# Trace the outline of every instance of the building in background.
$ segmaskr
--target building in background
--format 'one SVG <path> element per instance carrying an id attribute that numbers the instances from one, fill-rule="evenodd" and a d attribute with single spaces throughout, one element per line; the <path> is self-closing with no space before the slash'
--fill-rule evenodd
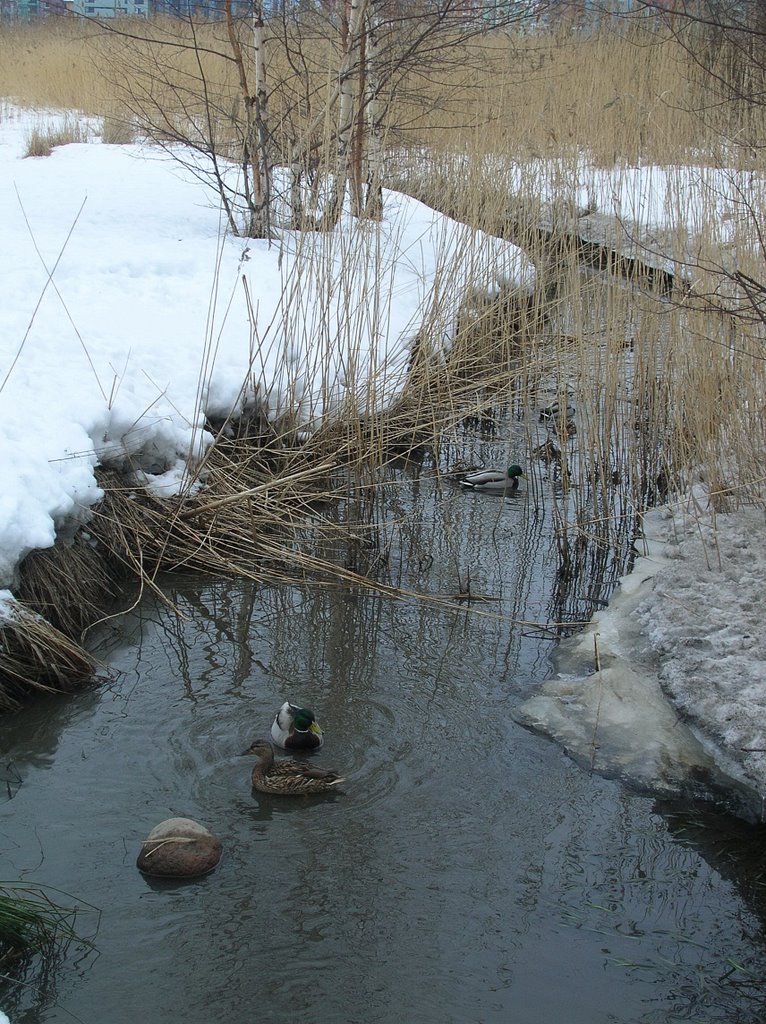
<path id="1" fill-rule="evenodd" d="M 77 15 L 104 18 L 132 16 L 147 16 L 150 12 L 151 0 L 0 0 L 0 18 L 28 20 L 38 17 L 73 13 Z"/>
<path id="2" fill-rule="evenodd" d="M 124 17 L 140 16 L 145 17 L 150 13 L 149 8 L 150 0 L 64 0 L 69 10 L 78 15 L 99 18 Z"/>
<path id="3" fill-rule="evenodd" d="M 0 0 L 0 18 L 23 20 L 69 12 L 77 16 L 91 17 L 95 19 L 107 19 L 117 17 L 146 17 L 154 15 L 192 16 L 217 19 L 223 17 L 223 0 Z M 232 10 L 238 14 L 247 13 L 247 0 L 232 0 Z M 274 11 L 276 0 L 267 0 L 263 8 L 267 15 Z"/>

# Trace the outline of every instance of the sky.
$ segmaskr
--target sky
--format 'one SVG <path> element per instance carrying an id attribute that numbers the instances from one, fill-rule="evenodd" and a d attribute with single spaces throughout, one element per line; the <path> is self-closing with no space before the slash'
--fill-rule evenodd
<path id="1" fill-rule="evenodd" d="M 532 288 L 535 268 L 519 248 L 463 226 L 398 193 L 385 192 L 383 224 L 361 226 L 344 215 L 334 232 L 301 237 L 286 231 L 271 242 L 229 236 L 214 196 L 167 154 L 139 145 L 102 145 L 97 124 L 81 120 L 90 142 L 61 146 L 48 157 L 24 158 L 29 134 L 75 116 L 19 109 L 0 101 L 0 405 L 3 441 L 0 451 L 0 615 L 12 604 L 16 568 L 30 550 L 48 547 L 84 522 L 100 494 L 94 469 L 107 464 L 134 473 L 134 482 L 170 495 L 189 485 L 188 468 L 212 440 L 204 421 L 259 405 L 273 419 L 290 408 L 308 431 L 346 400 L 365 408 L 386 406 L 402 388 L 412 339 L 425 322 L 440 345 L 448 346 L 458 307 L 510 283 Z M 691 520 L 683 503 L 665 512 L 650 574 L 644 565 L 640 608 L 627 611 L 623 627 L 639 616 L 646 630 L 632 648 L 623 637 L 610 653 L 608 636 L 618 636 L 619 602 L 595 623 L 604 636 L 603 657 L 643 659 L 693 724 L 692 735 L 713 761 L 752 794 L 766 793 L 766 758 L 751 748 L 766 747 L 760 674 L 766 655 L 757 626 L 742 609 L 744 595 L 756 610 L 766 548 L 766 530 L 753 530 L 754 510 L 710 519 L 711 536 L 698 551 L 700 512 L 707 504 L 703 482 Z M 736 180 L 721 169 L 630 167 L 578 172 L 569 167 L 571 195 L 576 205 L 636 218 L 643 228 L 663 230 L 680 211 L 693 230 L 710 211 L 703 206 L 729 201 L 728 213 L 715 213 L 722 232 L 736 229 Z M 537 727 L 556 735 L 562 705 L 577 705 L 571 694 L 554 694 L 527 714 Z M 539 167 L 539 195 L 544 198 L 562 179 L 562 170 L 550 164 Z M 610 768 L 642 785 L 639 768 L 619 764 Z M 725 570 L 705 556 L 711 544 L 725 554 Z M 745 590 L 739 581 L 741 567 L 760 567 Z M 678 590 L 693 613 L 677 621 Z M 566 664 L 559 683 L 582 678 Z M 585 728 L 581 756 L 586 760 L 593 743 Z M 606 717 L 599 719 L 607 751 Z M 702 178 L 715 186 L 701 194 Z"/>

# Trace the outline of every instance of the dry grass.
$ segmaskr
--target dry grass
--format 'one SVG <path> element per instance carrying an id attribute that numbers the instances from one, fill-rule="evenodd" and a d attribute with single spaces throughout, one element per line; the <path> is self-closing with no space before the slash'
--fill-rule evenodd
<path id="1" fill-rule="evenodd" d="M 727 139 L 763 137 L 763 116 L 741 104 L 722 104 L 703 120 L 697 113 L 709 98 L 709 83 L 700 83 L 696 69 L 677 41 L 657 27 L 609 22 L 599 33 L 554 32 L 499 34 L 469 44 L 441 70 L 406 77 L 399 86 L 391 121 L 393 142 L 461 152 L 482 150 L 489 139 L 494 150 L 522 162 L 535 157 L 565 158 L 585 152 L 598 164 L 609 167 L 615 162 L 683 162 L 703 153 L 715 160 Z M 156 76 L 161 65 L 165 91 L 155 97 L 171 121 L 204 78 L 223 131 L 237 104 L 237 84 L 230 61 L 214 55 L 228 50 L 222 22 L 195 26 L 196 37 L 206 51 L 200 62 L 191 52 L 159 50 L 157 40 L 189 43 L 191 27 L 179 19 L 162 19 L 127 26 L 141 38 L 123 39 L 86 21 L 50 18 L 28 23 L 6 23 L 0 42 L 0 94 L 26 106 L 64 108 L 110 119 L 145 94 L 148 74 Z M 318 112 L 328 89 L 328 69 L 335 40 L 316 35 L 304 43 L 303 77 L 297 80 L 280 40 L 271 39 L 270 105 L 275 121 L 301 136 L 301 116 L 308 123 Z M 731 163 L 734 149 L 724 154 Z M 194 103 L 184 113 L 194 115 Z"/>
<path id="2" fill-rule="evenodd" d="M 66 118 L 59 126 L 45 126 L 32 129 L 27 144 L 25 156 L 30 157 L 45 157 L 50 156 L 54 148 L 72 143 L 81 143 L 89 141 L 89 133 L 77 119 Z"/>
<path id="3" fill-rule="evenodd" d="M 116 580 L 120 575 L 115 565 L 110 563 L 92 536 L 81 529 L 68 543 L 62 543 L 46 549 L 34 550 L 21 563 L 16 597 L 25 605 L 36 610 L 52 627 L 69 637 L 76 638 L 118 598 L 119 590 Z"/>
<path id="4" fill-rule="evenodd" d="M 15 603 L 0 627 L 0 711 L 13 710 L 32 693 L 70 692 L 77 689 L 93 678 L 94 666 L 86 652 L 75 642 L 56 629 L 38 614 L 20 603 Z"/>
<path id="5" fill-rule="evenodd" d="M 25 106 L 75 110 L 94 115 L 102 115 L 110 99 L 102 73 L 93 63 L 95 32 L 87 22 L 53 18 L 44 18 L 37 21 L 24 22 L 4 21 L 0 42 L 0 95 Z"/>
<path id="6" fill-rule="evenodd" d="M 99 481 L 107 496 L 89 527 L 98 548 L 123 567 L 126 576 L 139 579 L 144 587 L 155 588 L 161 573 L 184 571 L 222 575 L 242 575 L 261 581 L 315 581 L 366 584 L 393 593 L 395 588 L 364 578 L 310 552 L 314 543 L 302 544 L 306 537 L 332 537 L 349 529 L 327 513 L 341 501 L 352 501 L 361 511 L 357 524 L 362 533 L 375 534 L 375 495 L 389 465 L 422 447 L 429 447 L 476 403 L 477 388 L 483 391 L 499 368 L 487 362 L 482 376 L 478 349 L 473 378 L 444 366 L 437 374 L 424 361 L 413 365 L 404 395 L 390 410 L 364 415 L 338 415 L 328 419 L 308 438 L 299 439 L 288 417 L 276 425 L 256 416 L 220 425 L 217 439 L 199 470 L 207 480 L 204 489 L 192 496 L 163 499 L 125 487 L 121 476 L 105 476 Z M 503 387 L 508 382 L 503 361 Z"/>
<path id="7" fill-rule="evenodd" d="M 695 114 L 704 99 L 698 77 L 674 39 L 637 27 L 593 34 L 498 36 L 473 47 L 461 71 L 402 84 L 387 136 L 396 184 L 471 225 L 513 239 L 529 253 L 538 270 L 538 286 L 533 298 L 505 295 L 463 326 L 447 358 L 437 348 L 437 322 L 424 324 L 403 397 L 384 415 L 386 380 L 363 380 L 303 444 L 287 410 L 278 422 L 252 417 L 222 435 L 206 461 L 207 488 L 195 497 L 166 501 L 126 491 L 118 478 L 104 480 L 107 496 L 91 527 L 97 548 L 29 558 L 24 573 L 25 598 L 52 623 L 22 614 L 12 643 L 2 649 L 13 688 L 38 672 L 43 686 L 70 686 L 88 675 L 86 656 L 60 639 L 85 630 L 112 598 L 111 580 L 120 574 L 155 588 L 161 572 L 189 570 L 272 579 L 315 578 L 383 586 L 307 552 L 300 535 L 340 529 L 321 510 L 342 497 L 354 496 L 358 529 L 375 531 L 374 492 L 390 461 L 420 445 L 436 451 L 462 420 L 513 407 L 531 424 L 540 405 L 576 405 L 576 435 L 570 434 L 565 414 L 553 418 L 540 445 L 537 427 L 528 429 L 533 501 L 543 494 L 535 473 L 553 475 L 562 564 L 612 534 L 667 490 L 704 476 L 725 508 L 763 495 L 765 374 L 763 324 L 736 308 L 742 294 L 721 271 L 719 239 L 713 205 L 702 215 L 694 259 L 694 288 L 663 294 L 648 278 L 631 290 L 617 277 L 594 288 L 582 271 L 573 188 L 587 163 L 605 167 L 699 161 L 758 169 L 746 140 L 765 135 L 762 111 L 721 104 L 704 120 Z M 30 106 L 60 105 L 101 116 L 113 142 L 132 139 L 147 79 L 159 58 L 152 40 L 124 44 L 86 24 L 48 21 L 12 27 L 0 40 L 0 93 Z M 202 69 L 181 52 L 165 68 L 167 90 L 157 98 L 171 135 L 200 77 L 215 89 L 216 138 L 232 139 L 237 87 L 225 62 L 208 54 Z M 312 72 L 306 90 L 287 83 L 271 104 L 295 135 L 312 118 L 327 88 L 327 43 L 317 38 L 306 53 Z M 333 389 L 332 349 L 340 346 L 353 364 L 358 323 L 351 316 L 340 337 L 328 336 L 300 372 L 326 381 L 326 394 Z M 761 211 L 750 208 L 735 244 L 741 268 L 759 280 L 761 256 L 753 236 Z M 689 250 L 684 201 L 679 185 L 678 221 L 662 244 L 681 264 Z M 308 254 L 293 305 L 299 311 L 329 269 Z M 559 204 L 554 210 L 541 203 L 543 162 L 555 160 Z M 63 601 L 71 558 L 83 559 L 76 572 L 86 582 L 68 612 Z M 222 25 L 200 27 L 206 46 L 220 47 Z M 146 33 L 187 33 L 181 21 L 146 26 Z M 520 168 L 513 201 L 501 168 Z M 93 54 L 107 55 L 113 74 L 100 72 Z M 45 640 L 63 661 L 36 656 Z M 277 54 L 274 82 L 286 68 Z M 633 255 L 649 257 L 637 240 Z"/>

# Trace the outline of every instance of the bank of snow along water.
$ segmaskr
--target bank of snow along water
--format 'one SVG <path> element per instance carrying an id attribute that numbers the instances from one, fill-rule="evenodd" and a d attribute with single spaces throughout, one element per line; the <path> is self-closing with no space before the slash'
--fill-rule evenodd
<path id="1" fill-rule="evenodd" d="M 517 709 L 517 720 L 558 740 L 575 759 L 592 769 L 651 791 L 715 799 L 750 821 L 766 821 L 766 640 L 762 617 L 763 580 L 766 573 L 766 512 L 754 506 L 716 515 L 704 486 L 697 486 L 685 500 L 645 514 L 640 552 L 630 573 L 622 578 L 608 608 L 596 614 L 585 631 L 562 642 L 556 655 L 556 674 Z"/>

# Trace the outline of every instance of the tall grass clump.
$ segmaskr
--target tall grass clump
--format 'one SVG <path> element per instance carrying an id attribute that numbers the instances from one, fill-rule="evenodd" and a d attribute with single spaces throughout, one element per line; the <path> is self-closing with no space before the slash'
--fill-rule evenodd
<path id="1" fill-rule="evenodd" d="M 36 611 L 15 600 L 6 600 L 3 605 L 0 623 L 0 712 L 15 710 L 23 699 L 31 693 L 71 692 L 93 678 L 94 668 L 92 660 L 78 642 L 55 627 Z"/>
<path id="2" fill-rule="evenodd" d="M 119 145 L 128 145 L 135 142 L 137 138 L 137 130 L 131 119 L 129 112 L 121 111 L 116 107 L 102 117 L 101 140 L 104 144 Z"/>
<path id="3" fill-rule="evenodd" d="M 0 883 L 0 967 L 7 969 L 16 961 L 38 954 L 49 959 L 62 947 L 74 940 L 80 941 L 75 929 L 75 910 L 60 907 L 54 903 L 42 889 L 10 883 Z"/>
<path id="4" fill-rule="evenodd" d="M 25 157 L 43 157 L 50 156 L 54 148 L 73 143 L 83 143 L 89 141 L 89 132 L 81 121 L 66 117 L 62 123 L 32 128 L 27 141 L 25 153 Z"/>

